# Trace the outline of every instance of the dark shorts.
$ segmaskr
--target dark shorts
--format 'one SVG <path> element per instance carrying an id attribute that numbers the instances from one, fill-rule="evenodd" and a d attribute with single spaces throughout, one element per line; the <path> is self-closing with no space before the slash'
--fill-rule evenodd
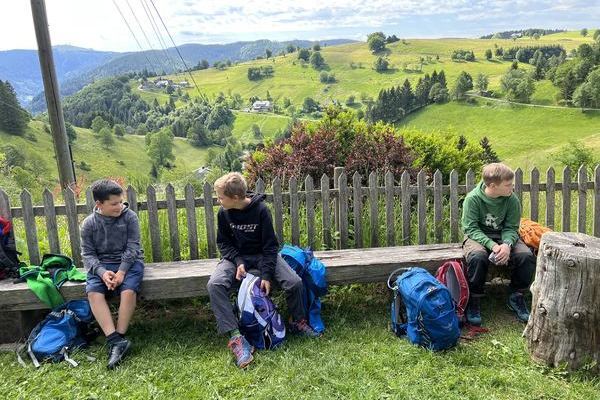
<path id="1" fill-rule="evenodd" d="M 86 293 L 95 292 L 102 293 L 106 295 L 119 295 L 124 290 L 132 290 L 137 293 L 139 293 L 144 273 L 144 264 L 140 261 L 136 261 L 130 268 L 126 274 L 122 284 L 113 291 L 109 290 L 105 284 L 99 276 L 88 273 L 86 285 Z M 106 269 L 117 273 L 120 264 L 116 263 L 114 264 L 102 264 Z"/>

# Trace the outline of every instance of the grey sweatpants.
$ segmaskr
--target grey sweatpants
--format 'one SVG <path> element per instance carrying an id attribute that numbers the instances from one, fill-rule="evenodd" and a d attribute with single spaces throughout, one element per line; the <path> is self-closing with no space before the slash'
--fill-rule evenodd
<path id="1" fill-rule="evenodd" d="M 211 276 L 207 285 L 207 288 L 210 299 L 211 307 L 216 318 L 218 331 L 221 335 L 238 328 L 238 323 L 230 298 L 230 293 L 238 288 L 240 284 L 235 278 L 237 268 L 235 264 L 227 260 L 222 259 Z M 301 279 L 284 260 L 279 254 L 275 268 L 274 277 L 274 281 L 284 290 L 289 311 L 293 320 L 297 321 L 305 318 L 305 314 L 303 304 L 303 284 Z M 253 265 L 250 266 L 246 265 L 247 272 L 260 277 L 260 271 Z"/>

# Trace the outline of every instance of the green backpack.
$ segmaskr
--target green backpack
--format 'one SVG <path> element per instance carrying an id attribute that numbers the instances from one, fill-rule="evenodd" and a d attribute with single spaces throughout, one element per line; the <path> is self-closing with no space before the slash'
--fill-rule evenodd
<path id="1" fill-rule="evenodd" d="M 40 266 L 28 266 L 22 262 L 19 270 L 20 282 L 26 281 L 29 287 L 36 295 L 39 299 L 51 308 L 64 304 L 65 301 L 58 289 L 68 280 L 73 281 L 86 281 L 86 274 L 79 271 L 73 263 L 72 259 L 64 255 L 50 254 L 44 254 Z"/>

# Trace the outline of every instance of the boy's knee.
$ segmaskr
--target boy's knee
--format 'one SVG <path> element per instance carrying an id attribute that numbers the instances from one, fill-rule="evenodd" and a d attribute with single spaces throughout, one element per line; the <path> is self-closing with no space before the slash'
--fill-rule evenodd
<path id="1" fill-rule="evenodd" d="M 467 264 L 472 265 L 477 265 L 483 263 L 487 264 L 488 258 L 488 254 L 485 252 L 476 251 L 469 254 L 466 258 Z"/>
<path id="2" fill-rule="evenodd" d="M 121 291 L 120 296 L 123 298 L 133 298 L 137 297 L 137 292 L 131 289 L 128 289 Z"/>
<path id="3" fill-rule="evenodd" d="M 523 252 L 519 253 L 515 253 L 512 258 L 514 263 L 516 267 L 523 268 L 531 269 L 533 271 L 535 268 L 536 261 L 536 257 L 530 252 Z"/>
<path id="4" fill-rule="evenodd" d="M 296 276 L 288 282 L 285 289 L 287 291 L 298 291 L 302 290 L 303 286 L 303 283 L 301 278 L 297 276 Z"/>
<path id="5" fill-rule="evenodd" d="M 105 300 L 105 294 L 100 292 L 88 292 L 87 295 L 88 301 L 92 301 Z"/>
<path id="6" fill-rule="evenodd" d="M 217 279 L 213 279 L 213 277 L 211 277 L 208 282 L 206 286 L 208 294 L 210 295 L 220 290 L 225 287 L 225 285 Z"/>

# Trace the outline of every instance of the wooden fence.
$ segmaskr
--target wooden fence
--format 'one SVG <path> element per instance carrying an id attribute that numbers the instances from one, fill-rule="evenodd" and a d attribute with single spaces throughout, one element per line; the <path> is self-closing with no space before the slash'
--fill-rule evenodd
<path id="1" fill-rule="evenodd" d="M 335 168 L 333 180 L 324 174 L 316 185 L 310 175 L 301 182 L 292 177 L 285 191 L 279 178 L 273 180 L 266 201 L 271 205 L 276 235 L 280 241 L 320 248 L 362 248 L 367 240 L 371 247 L 402 245 L 410 244 L 411 230 L 416 229 L 417 244 L 425 244 L 428 240 L 438 243 L 446 241 L 459 242 L 460 199 L 476 185 L 474 171 L 468 170 L 463 184 L 459 184 L 459 174 L 453 170 L 444 184 L 442 175 L 438 170 L 430 180 L 423 170 L 412 183 L 408 173 L 402 174 L 397 187 L 396 178 L 390 173 L 385 174 L 382 185 L 377 174 L 371 173 L 366 180 L 357 173 L 349 179 L 343 168 Z M 184 209 L 190 260 L 199 258 L 199 240 L 196 208 L 202 208 L 204 212 L 205 237 L 201 238 L 206 244 L 208 257 L 217 257 L 215 213 L 217 204 L 212 185 L 205 183 L 202 194 L 196 193 L 190 184 L 185 187 L 183 199 L 176 199 L 174 186 L 167 184 L 163 200 L 158 200 L 155 186 L 149 186 L 145 193 L 146 201 L 138 201 L 138 194 L 130 185 L 125 192 L 132 211 L 147 213 L 152 262 L 160 262 L 163 258 L 162 233 L 159 224 L 159 210 L 166 210 L 170 255 L 172 260 L 182 260 L 179 230 L 183 228 L 178 220 L 178 209 Z M 557 204 L 562 210 L 560 230 L 571 231 L 571 197 L 577 204 L 576 231 L 586 233 L 586 221 L 588 217 L 588 200 L 591 200 L 593 214 L 590 234 L 600 237 L 600 166 L 594 170 L 593 179 L 589 181 L 585 167 L 579 168 L 574 180 L 568 167 L 563 170 L 561 182 L 557 182 L 553 167 L 547 170 L 545 183 L 540 183 L 540 172 L 534 167 L 528 183 L 524 183 L 522 170 L 517 169 L 515 175 L 515 193 L 522 202 L 524 193 L 528 193 L 529 217 L 554 229 Z M 0 216 L 11 219 L 22 219 L 30 264 L 38 264 L 40 256 L 36 218 L 44 219 L 48 246 L 52 253 L 60 253 L 57 216 L 66 216 L 70 249 L 76 264 L 81 266 L 79 226 L 81 218 L 92 211 L 94 203 L 89 188 L 86 193 L 86 204 L 78 204 L 72 189 L 63 190 L 63 204 L 56 204 L 53 194 L 46 189 L 43 193 L 43 205 L 33 206 L 30 192 L 24 190 L 20 196 L 21 207 L 11 207 L 7 194 L 0 187 Z M 260 179 L 255 186 L 258 192 L 265 192 L 265 184 Z M 284 236 L 284 216 L 289 224 L 288 234 Z M 300 243 L 301 225 L 306 238 L 306 243 Z M 315 243 L 318 228 L 323 243 Z M 363 226 L 364 213 L 368 213 L 368 226 Z M 545 219 L 540 219 L 540 204 L 545 212 Z M 541 205 L 539 193 L 545 193 L 545 202 Z M 396 240 L 397 230 L 401 230 L 400 241 Z M 321 218 L 314 218 L 317 209 Z"/>

